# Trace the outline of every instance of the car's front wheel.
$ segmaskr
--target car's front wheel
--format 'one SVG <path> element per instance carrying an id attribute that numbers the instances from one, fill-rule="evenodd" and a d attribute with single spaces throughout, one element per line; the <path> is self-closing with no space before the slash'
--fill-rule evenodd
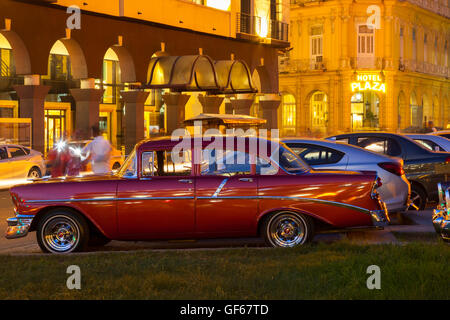
<path id="1" fill-rule="evenodd" d="M 47 212 L 39 221 L 36 232 L 37 237 L 37 241 L 41 249 L 45 252 L 60 254 L 86 250 L 89 239 L 89 227 L 84 217 L 74 211 L 67 209 L 58 209 Z"/>
<path id="2" fill-rule="evenodd" d="M 312 240 L 314 233 L 314 224 L 311 218 L 303 214 L 286 211 L 282 211 L 271 215 L 265 221 L 263 227 L 263 233 L 265 241 L 269 246 L 276 247 L 293 247 L 304 244 Z"/>

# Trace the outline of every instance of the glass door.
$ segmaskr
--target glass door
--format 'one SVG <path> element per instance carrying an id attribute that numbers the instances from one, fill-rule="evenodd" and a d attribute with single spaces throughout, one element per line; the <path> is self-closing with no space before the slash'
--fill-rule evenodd
<path id="1" fill-rule="evenodd" d="M 49 150 L 53 149 L 54 145 L 63 138 L 66 130 L 65 125 L 66 116 L 65 114 L 65 110 L 45 110 L 45 149 L 46 155 Z"/>

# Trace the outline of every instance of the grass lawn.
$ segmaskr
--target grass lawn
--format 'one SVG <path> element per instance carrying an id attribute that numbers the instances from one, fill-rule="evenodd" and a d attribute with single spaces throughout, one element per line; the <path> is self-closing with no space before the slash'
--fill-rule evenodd
<path id="1" fill-rule="evenodd" d="M 450 299 L 450 280 L 449 276 L 450 246 L 437 242 L 432 244 L 423 242 L 400 245 L 375 245 L 363 246 L 341 243 L 327 244 L 321 243 L 293 249 L 265 249 L 251 248 L 212 250 L 171 250 L 163 252 L 150 251 L 97 253 L 66 256 L 41 255 L 37 256 L 0 256 L 0 299 Z M 66 286 L 68 265 L 78 265 L 81 269 L 82 285 L 81 290 L 68 290 Z M 374 264 L 381 268 L 381 290 L 368 290 L 365 281 L 370 275 L 366 273 L 367 267 Z"/>

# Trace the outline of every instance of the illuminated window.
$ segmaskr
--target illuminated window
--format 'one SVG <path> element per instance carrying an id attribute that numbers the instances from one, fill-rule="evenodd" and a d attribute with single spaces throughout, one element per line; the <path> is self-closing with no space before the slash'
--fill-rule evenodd
<path id="1" fill-rule="evenodd" d="M 296 106 L 295 97 L 291 94 L 284 94 L 282 97 L 282 121 L 283 129 L 295 129 L 296 125 Z"/>
<path id="2" fill-rule="evenodd" d="M 316 26 L 311 28 L 310 45 L 310 56 L 314 63 L 318 62 L 322 62 L 323 48 L 323 30 L 322 26 Z"/>

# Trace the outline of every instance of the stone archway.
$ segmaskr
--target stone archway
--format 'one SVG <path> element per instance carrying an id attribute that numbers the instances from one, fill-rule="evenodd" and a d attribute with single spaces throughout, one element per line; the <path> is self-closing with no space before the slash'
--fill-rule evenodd
<path id="1" fill-rule="evenodd" d="M 432 102 L 428 95 L 424 93 L 422 96 L 422 122 L 426 127 L 430 121 L 433 122 L 434 120 L 433 107 Z"/>
<path id="2" fill-rule="evenodd" d="M 31 74 L 31 65 L 30 56 L 25 44 L 18 34 L 13 31 L 9 30 L 0 30 L 0 34 L 6 39 L 9 44 L 11 48 L 14 60 L 15 72 L 18 75 L 26 75 Z"/>
<path id="3" fill-rule="evenodd" d="M 132 57 L 128 50 L 124 46 L 114 45 L 107 50 L 112 50 L 116 55 L 119 62 L 120 70 L 120 83 L 131 83 L 136 82 L 136 74 L 135 65 Z"/>
<path id="4" fill-rule="evenodd" d="M 422 121 L 423 117 L 423 111 L 422 106 L 418 105 L 418 103 L 415 91 L 412 91 L 410 95 L 410 116 L 411 114 L 410 120 L 411 126 L 414 127 L 421 128 L 423 125 Z"/>
<path id="5" fill-rule="evenodd" d="M 64 56 L 65 55 L 69 57 L 70 61 L 70 72 L 71 78 L 76 80 L 88 78 L 88 73 L 86 61 L 83 51 L 77 41 L 70 39 L 65 39 L 60 39 L 55 42 L 50 51 L 49 58 L 49 65 L 51 68 L 51 56 L 52 54 Z"/>

